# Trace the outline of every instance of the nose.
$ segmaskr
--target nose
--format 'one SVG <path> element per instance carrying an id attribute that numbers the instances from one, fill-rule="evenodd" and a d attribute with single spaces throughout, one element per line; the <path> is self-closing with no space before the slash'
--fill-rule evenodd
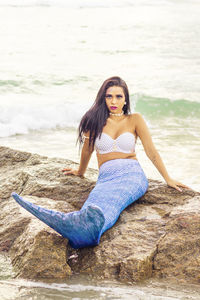
<path id="1" fill-rule="evenodd" d="M 111 103 L 114 104 L 116 103 L 116 97 L 114 96 L 113 95 Z"/>

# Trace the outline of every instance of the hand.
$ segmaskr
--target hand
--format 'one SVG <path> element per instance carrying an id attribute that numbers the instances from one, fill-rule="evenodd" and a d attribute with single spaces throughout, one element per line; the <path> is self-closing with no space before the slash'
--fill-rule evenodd
<path id="1" fill-rule="evenodd" d="M 167 185 L 174 188 L 179 191 L 182 192 L 182 189 L 178 187 L 184 187 L 182 188 L 191 189 L 189 187 L 177 181 L 170 178 L 167 182 Z"/>
<path id="2" fill-rule="evenodd" d="M 65 174 L 63 175 L 73 175 L 81 177 L 83 177 L 83 175 L 78 172 L 80 171 L 76 170 L 75 170 L 71 168 L 66 168 L 61 171 Z"/>

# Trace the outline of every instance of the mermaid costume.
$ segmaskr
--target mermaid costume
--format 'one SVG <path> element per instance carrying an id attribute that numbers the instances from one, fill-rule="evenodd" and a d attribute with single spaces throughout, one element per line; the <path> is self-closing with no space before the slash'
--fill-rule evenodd
<path id="1" fill-rule="evenodd" d="M 80 211 L 65 213 L 44 208 L 34 204 L 24 199 L 16 193 L 12 193 L 13 198 L 24 208 L 57 232 L 69 240 L 69 243 L 74 249 L 98 245 L 100 240 L 101 235 L 115 224 L 121 212 L 129 205 L 144 195 L 148 187 L 148 181 L 138 161 L 134 159 L 113 159 L 102 164 L 99 169 L 99 175 L 95 186 L 90 193 Z M 103 134 L 95 140 L 95 145 L 96 149 L 100 154 L 106 151 L 111 152 L 110 150 L 128 153 L 133 151 L 135 139 L 133 133 L 127 132 L 113 140 L 109 135 Z"/>

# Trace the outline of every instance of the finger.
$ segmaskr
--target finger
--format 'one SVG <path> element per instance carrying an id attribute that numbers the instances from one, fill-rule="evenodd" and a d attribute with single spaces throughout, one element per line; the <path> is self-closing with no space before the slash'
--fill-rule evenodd
<path id="1" fill-rule="evenodd" d="M 187 186 L 185 188 L 189 190 L 192 190 L 192 188 Z"/>
<path id="2" fill-rule="evenodd" d="M 188 189 L 192 189 L 191 188 L 185 185 L 181 185 L 181 187 Z"/>
<path id="3" fill-rule="evenodd" d="M 178 186 L 178 184 L 170 184 L 169 186 L 179 191 L 179 192 L 183 192 L 182 191 Z"/>
<path id="4" fill-rule="evenodd" d="M 182 192 L 182 189 L 177 186 L 179 185 L 173 187 L 180 192 Z"/>
<path id="5" fill-rule="evenodd" d="M 74 175 L 73 171 L 67 171 L 69 172 L 64 172 L 64 175 Z"/>
<path id="6" fill-rule="evenodd" d="M 66 169 L 62 169 L 62 172 L 73 170 L 70 168 L 64 168 Z"/>
<path id="7" fill-rule="evenodd" d="M 187 189 L 192 189 L 186 185 L 182 184 L 183 183 L 178 183 L 177 185 Z"/>

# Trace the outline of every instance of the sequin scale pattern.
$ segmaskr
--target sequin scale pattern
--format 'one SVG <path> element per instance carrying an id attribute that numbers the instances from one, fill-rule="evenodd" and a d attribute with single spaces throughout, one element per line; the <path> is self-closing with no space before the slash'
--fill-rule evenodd
<path id="1" fill-rule="evenodd" d="M 74 248 L 81 248 L 89 246 L 95 246 L 99 244 L 101 235 L 115 224 L 121 212 L 129 205 L 144 195 L 148 187 L 148 181 L 138 161 L 133 159 L 115 159 L 106 162 L 100 167 L 98 179 L 96 185 L 90 193 L 88 197 L 80 211 L 65 213 L 44 208 L 34 204 L 24 199 L 16 193 L 12 193 L 13 198 L 24 208 L 39 219 L 64 237 L 68 239 L 70 244 Z"/>

